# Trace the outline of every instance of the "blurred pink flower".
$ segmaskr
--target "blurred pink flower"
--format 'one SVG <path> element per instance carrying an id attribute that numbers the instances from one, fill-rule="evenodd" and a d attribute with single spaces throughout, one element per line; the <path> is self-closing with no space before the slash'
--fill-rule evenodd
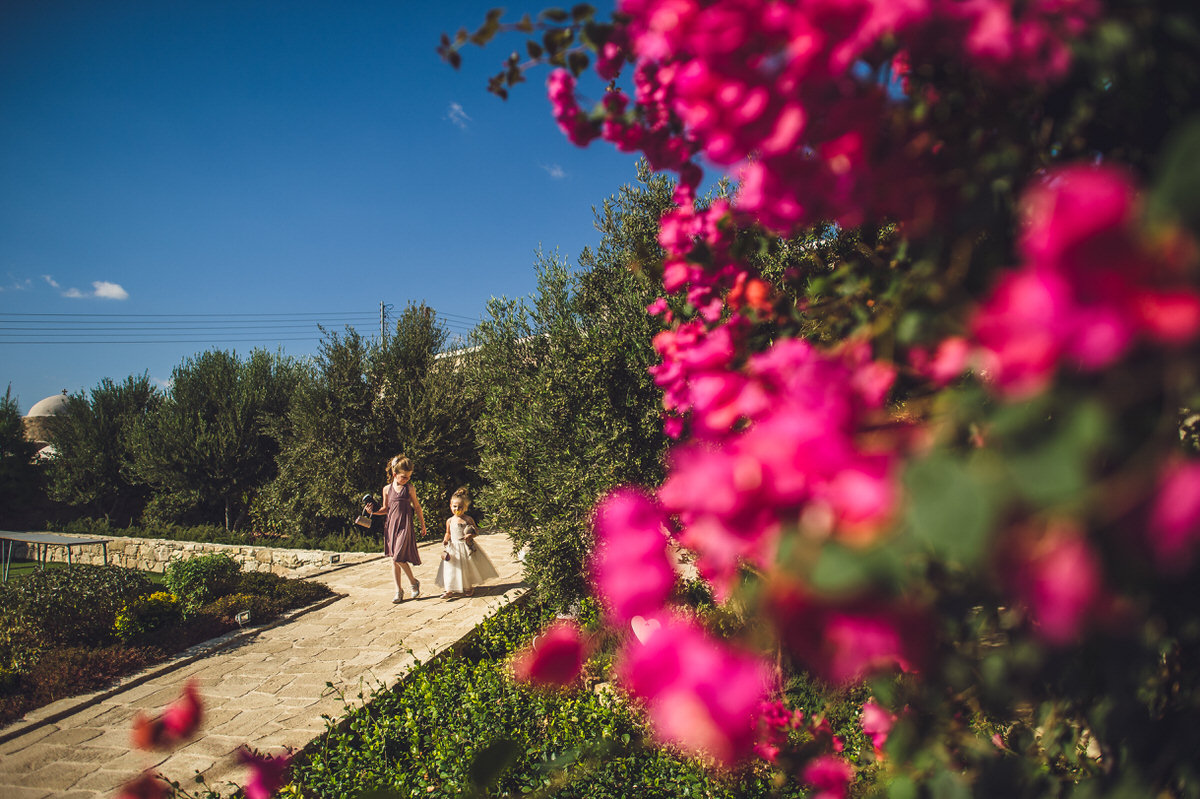
<path id="1" fill-rule="evenodd" d="M 186 740 L 197 732 L 203 720 L 203 705 L 195 681 L 189 681 L 185 685 L 179 698 L 164 709 L 162 716 L 163 724 L 168 734 L 178 740 Z"/>
<path id="2" fill-rule="evenodd" d="M 1036 634 L 1049 643 L 1061 646 L 1075 643 L 1101 603 L 1103 592 L 1103 578 L 1099 559 L 1080 531 L 1069 524 L 1062 523 L 1036 538 L 1018 544 L 1018 552 L 1011 566 L 1013 582 L 1018 601 L 1028 609 Z"/>
<path id="3" fill-rule="evenodd" d="M 573 621 L 559 620 L 550 624 L 531 643 L 516 654 L 513 661 L 514 679 L 545 687 L 563 687 L 573 684 L 580 674 L 587 655 L 587 649 L 582 630 Z"/>
<path id="4" fill-rule="evenodd" d="M 172 749 L 193 736 L 199 728 L 203 718 L 203 705 L 194 681 L 188 681 L 181 692 L 181 696 L 165 708 L 159 717 L 151 717 L 139 712 L 135 716 L 132 723 L 132 742 L 135 748 L 150 750 L 167 750 Z"/>
<path id="5" fill-rule="evenodd" d="M 115 799 L 168 799 L 175 794 L 169 784 L 157 773 L 147 770 L 141 773 L 138 777 L 124 784 L 117 793 Z"/>
<path id="6" fill-rule="evenodd" d="M 842 685 L 890 670 L 919 672 L 926 658 L 930 634 L 928 620 L 923 612 L 902 602 L 888 601 L 867 597 L 841 602 L 819 599 L 795 587 L 780 586 L 772 590 L 769 605 L 774 623 L 788 649 L 815 674 L 833 683 Z"/>
<path id="7" fill-rule="evenodd" d="M 804 767 L 801 780 L 814 788 L 814 792 L 809 795 L 809 799 L 844 799 L 847 795 L 854 772 L 849 763 L 832 755 L 823 755 L 812 760 Z"/>
<path id="8" fill-rule="evenodd" d="M 882 757 L 882 750 L 896 717 L 874 702 L 868 702 L 863 705 L 861 721 L 861 727 L 871 742 L 877 757 Z"/>
<path id="9" fill-rule="evenodd" d="M 668 541 L 665 529 L 666 516 L 654 500 L 637 488 L 617 488 L 600 501 L 595 514 L 596 545 L 590 561 L 591 581 L 606 610 L 619 625 L 627 624 L 634 616 L 649 616 L 657 613 L 664 607 L 675 582 L 675 572 L 667 550 Z"/>
<path id="10" fill-rule="evenodd" d="M 247 799 L 270 799 L 278 789 L 282 787 L 286 780 L 286 773 L 291 761 L 290 755 L 283 755 L 272 757 L 258 754 L 247 749 L 243 748 L 238 750 L 237 756 L 240 763 L 250 768 L 250 777 L 242 788 Z"/>
<path id="11" fill-rule="evenodd" d="M 1153 500 L 1147 530 L 1147 538 L 1158 569 L 1167 574 L 1180 574 L 1192 567 L 1200 541 L 1200 461 L 1173 460 L 1164 467 L 1160 476 L 1157 493 Z"/>
<path id="12" fill-rule="evenodd" d="M 706 754 L 727 765 L 753 755 L 757 737 L 758 712 L 766 694 L 769 669 L 759 658 L 714 639 L 692 621 L 675 617 L 660 617 L 661 626 L 650 634 L 644 644 L 631 638 L 618 654 L 614 666 L 620 682 L 628 691 L 646 703 L 648 716 L 657 737 L 691 752 Z"/>

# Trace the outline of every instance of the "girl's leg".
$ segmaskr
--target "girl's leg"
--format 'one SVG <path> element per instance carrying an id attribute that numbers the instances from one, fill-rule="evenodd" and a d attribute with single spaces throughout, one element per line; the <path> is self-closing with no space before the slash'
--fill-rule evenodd
<path id="1" fill-rule="evenodd" d="M 417 598 L 419 595 L 420 583 L 415 577 L 408 562 L 401 561 L 397 564 L 403 571 L 405 575 L 408 579 L 412 588 L 413 594 L 413 598 Z M 400 584 L 399 577 L 397 575 L 397 581 L 398 591 Z"/>
<path id="2" fill-rule="evenodd" d="M 392 563 L 392 567 L 393 576 L 396 587 L 395 597 L 393 602 L 397 602 L 402 599 L 401 564 L 394 561 Z"/>

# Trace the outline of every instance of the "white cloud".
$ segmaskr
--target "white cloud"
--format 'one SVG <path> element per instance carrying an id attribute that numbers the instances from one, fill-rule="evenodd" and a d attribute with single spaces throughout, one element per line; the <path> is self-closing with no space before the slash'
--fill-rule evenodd
<path id="1" fill-rule="evenodd" d="M 27 278 L 17 278 L 10 273 L 6 277 L 9 282 L 5 285 L 0 285 L 0 292 L 7 291 L 23 291 L 32 288 L 32 281 Z"/>
<path id="2" fill-rule="evenodd" d="M 74 287 L 68 289 L 62 292 L 63 297 L 75 299 L 95 298 L 99 299 L 120 300 L 128 299 L 129 294 L 121 285 L 107 281 L 92 281 L 92 292 L 84 292 Z M 58 283 L 52 283 L 57 289 Z"/>
<path id="3" fill-rule="evenodd" d="M 455 102 L 451 102 L 448 109 L 446 117 L 451 123 L 465 130 L 472 119 L 465 111 L 461 104 Z"/>
<path id="4" fill-rule="evenodd" d="M 541 164 L 541 168 L 545 170 L 552 179 L 559 180 L 565 178 L 567 175 L 566 171 L 558 164 L 549 164 L 551 165 Z"/>
<path id="5" fill-rule="evenodd" d="M 54 280 L 52 276 L 47 274 L 43 274 L 42 277 L 51 287 L 57 289 L 61 286 Z"/>
<path id="6" fill-rule="evenodd" d="M 129 298 L 128 292 L 123 287 L 118 284 L 106 281 L 94 281 L 92 285 L 97 298 L 117 300 L 124 300 Z"/>
<path id="7" fill-rule="evenodd" d="M 173 386 L 173 378 L 151 378 L 152 382 L 161 389 L 168 392 Z"/>

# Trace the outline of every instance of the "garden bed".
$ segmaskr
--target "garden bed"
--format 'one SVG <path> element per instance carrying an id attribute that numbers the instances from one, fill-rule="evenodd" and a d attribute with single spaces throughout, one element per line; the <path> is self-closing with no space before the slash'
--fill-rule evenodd
<path id="1" fill-rule="evenodd" d="M 640 711 L 610 687 L 608 642 L 595 652 L 577 686 L 567 691 L 540 691 L 513 681 L 510 668 L 511 656 L 540 632 L 555 614 L 534 602 L 515 602 L 485 619 L 461 645 L 417 666 L 391 689 L 379 692 L 364 706 L 350 708 L 292 761 L 289 787 L 281 795 L 350 797 L 373 793 L 397 796 L 454 797 L 469 795 L 517 796 L 530 794 L 561 799 L 615 799 L 629 796 L 734 798 L 739 797 L 802 797 L 809 792 L 793 784 L 782 790 L 762 762 L 730 773 L 653 743 Z M 788 697 L 799 706 L 813 707 L 832 699 L 839 712 L 828 719 L 854 750 L 864 744 L 856 722 L 862 697 L 836 695 L 802 677 L 788 684 Z M 585 601 L 581 622 L 599 636 L 594 605 Z"/>
<path id="2" fill-rule="evenodd" d="M 165 590 L 144 575 L 128 569 L 82 565 L 36 572 L 0 585 L 0 725 L 8 724 L 31 710 L 57 700 L 103 688 L 115 680 L 162 661 L 197 644 L 248 624 L 264 624 L 285 611 L 309 605 L 333 594 L 325 585 L 263 573 L 242 572 L 233 560 L 217 554 L 175 564 L 166 572 Z"/>

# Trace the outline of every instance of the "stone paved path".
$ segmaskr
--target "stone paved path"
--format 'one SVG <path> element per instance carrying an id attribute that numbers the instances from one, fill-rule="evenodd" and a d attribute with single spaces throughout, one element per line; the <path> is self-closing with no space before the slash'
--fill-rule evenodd
<path id="1" fill-rule="evenodd" d="M 229 789 L 229 781 L 243 781 L 245 774 L 232 755 L 243 743 L 269 755 L 303 746 L 326 729 L 322 714 L 337 718 L 345 709 L 341 700 L 325 686 L 328 681 L 355 703 L 361 690 L 368 695 L 381 683 L 391 685 L 411 667 L 415 656 L 423 660 L 465 636 L 483 618 L 526 591 L 522 565 L 513 558 L 509 538 L 497 532 L 479 538 L 501 576 L 470 598 L 443 600 L 433 582 L 441 549 L 439 541 L 420 546 L 423 564 L 414 570 L 422 585 L 423 597 L 392 606 L 393 584 L 388 563 L 381 558 L 312 577 L 346 596 L 281 624 L 243 634 L 224 649 L 166 669 L 140 682 L 135 678 L 107 698 L 103 693 L 55 702 L 0 730 L 0 798 L 19 799 L 108 797 L 143 768 L 150 767 L 187 787 L 200 771 L 211 787 Z M 130 725 L 136 712 L 156 713 L 176 698 L 187 680 L 195 680 L 205 701 L 205 721 L 201 736 L 175 752 L 159 754 L 131 750 Z"/>

